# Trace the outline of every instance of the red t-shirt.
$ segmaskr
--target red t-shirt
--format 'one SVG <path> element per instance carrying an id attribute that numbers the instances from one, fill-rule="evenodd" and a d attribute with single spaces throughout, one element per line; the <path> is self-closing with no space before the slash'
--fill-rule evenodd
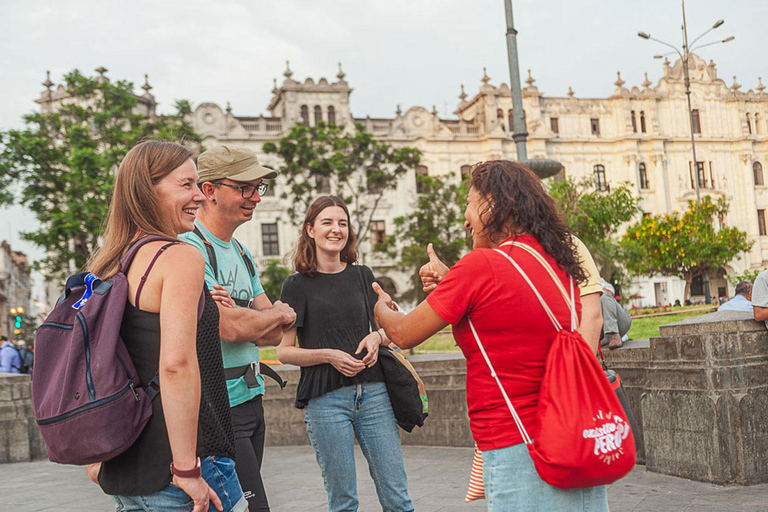
<path id="1" fill-rule="evenodd" d="M 466 359 L 467 373 L 467 400 L 472 434 L 481 450 L 499 449 L 521 443 L 522 439 L 497 384 L 493 378 L 470 329 L 467 317 L 471 317 L 486 352 L 529 435 L 535 437 L 537 429 L 536 414 L 539 392 L 548 352 L 557 331 L 526 281 L 506 258 L 490 249 L 475 249 L 461 259 L 451 270 L 427 300 L 436 313 L 453 327 L 453 334 Z M 555 283 L 541 264 L 522 248 L 500 247 L 519 264 L 537 288 L 564 329 L 571 329 L 570 311 Z M 566 273 L 547 255 L 532 235 L 516 236 L 517 241 L 528 245 L 547 259 L 568 293 L 571 285 Z M 582 311 L 577 287 L 574 291 L 579 318 Z"/>

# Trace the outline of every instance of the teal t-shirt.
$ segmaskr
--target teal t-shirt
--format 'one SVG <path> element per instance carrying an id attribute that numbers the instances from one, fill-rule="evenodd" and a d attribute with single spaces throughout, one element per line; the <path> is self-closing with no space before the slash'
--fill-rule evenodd
<path id="1" fill-rule="evenodd" d="M 225 288 L 232 298 L 248 301 L 264 292 L 257 273 L 251 277 L 234 240 L 224 242 L 213 235 L 197 221 L 195 223 L 212 245 L 215 252 L 219 276 L 214 276 L 213 268 L 202 240 L 192 232 L 182 234 L 179 238 L 199 249 L 206 261 L 205 282 L 212 291 L 214 284 L 219 284 Z M 259 361 L 259 349 L 255 344 L 248 342 L 232 343 L 220 340 L 224 367 L 229 368 L 242 366 Z M 248 388 L 244 377 L 226 381 L 231 408 L 264 393 L 264 385 L 263 376 L 258 375 L 259 387 Z M 248 249 L 243 246 L 246 257 L 253 262 L 253 258 Z"/>

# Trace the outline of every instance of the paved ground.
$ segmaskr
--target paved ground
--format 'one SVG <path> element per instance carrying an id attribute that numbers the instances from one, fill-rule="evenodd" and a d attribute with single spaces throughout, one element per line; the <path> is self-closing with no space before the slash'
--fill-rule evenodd
<path id="1" fill-rule="evenodd" d="M 612 486 L 609 492 L 611 512 L 747 512 L 768 511 L 768 484 L 748 487 L 720 487 L 647 472 L 639 465 L 628 477 Z M 59 512 L 106 512 L 112 510 L 111 502 L 86 476 L 81 468 L 56 465 L 48 462 L 0 464 L 0 512 L 54 511 Z M 485 510 L 485 501 L 463 503 L 472 453 L 471 449 L 405 446 L 405 456 L 412 497 L 419 512 L 457 512 Z M 310 447 L 272 447 L 267 449 L 265 464 L 265 482 L 273 512 L 325 511 L 325 495 L 320 474 Z M 380 511 L 373 486 L 363 459 L 358 457 L 358 475 L 361 512 Z"/>

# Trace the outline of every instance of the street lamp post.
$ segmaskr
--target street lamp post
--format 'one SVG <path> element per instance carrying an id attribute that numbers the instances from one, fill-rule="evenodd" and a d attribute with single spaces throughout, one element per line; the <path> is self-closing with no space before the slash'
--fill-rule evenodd
<path id="1" fill-rule="evenodd" d="M 722 40 L 710 42 L 696 47 L 695 44 L 712 30 L 716 29 L 724 24 L 724 20 L 718 20 L 710 28 L 700 35 L 689 46 L 685 10 L 685 1 L 681 0 L 682 10 L 682 29 L 683 37 L 682 54 L 676 46 L 652 37 L 647 32 L 638 32 L 638 37 L 648 40 L 652 40 L 673 49 L 679 55 L 683 67 L 684 83 L 687 100 L 693 161 L 693 167 L 695 171 L 694 185 L 696 196 L 696 205 L 700 204 L 701 199 L 700 194 L 700 176 L 695 144 L 695 133 L 691 95 L 689 68 L 689 59 L 691 52 L 695 49 L 701 48 L 715 44 L 726 43 L 736 39 L 732 36 Z M 706 304 L 711 302 L 711 295 L 709 287 L 709 271 L 702 273 Z M 653 58 L 661 58 L 665 55 L 657 55 Z"/>

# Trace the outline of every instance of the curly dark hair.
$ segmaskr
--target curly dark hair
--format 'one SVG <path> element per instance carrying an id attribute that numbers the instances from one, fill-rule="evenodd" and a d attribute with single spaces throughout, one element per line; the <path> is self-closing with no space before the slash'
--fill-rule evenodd
<path id="1" fill-rule="evenodd" d="M 484 232 L 493 243 L 499 243 L 513 234 L 529 234 L 535 237 L 547 254 L 555 260 L 557 264 L 579 283 L 586 281 L 587 277 L 582 267 L 568 226 L 553 200 L 545 190 L 540 180 L 531 170 L 516 162 L 504 160 L 495 160 L 477 163 L 471 173 L 470 186 L 489 200 L 480 210 L 481 218 L 485 218 Z"/>

